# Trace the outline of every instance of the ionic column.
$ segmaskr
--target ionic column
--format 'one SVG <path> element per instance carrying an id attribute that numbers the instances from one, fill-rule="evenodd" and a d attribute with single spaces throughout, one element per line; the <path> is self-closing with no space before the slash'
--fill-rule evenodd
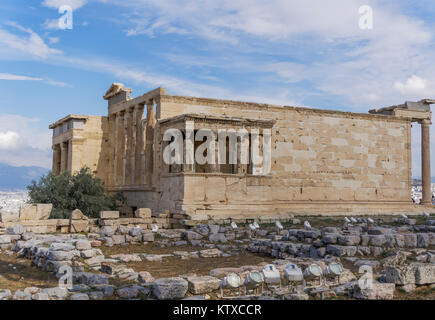
<path id="1" fill-rule="evenodd" d="M 431 178 L 430 157 L 430 129 L 431 121 L 426 119 L 421 121 L 421 149 L 422 171 L 422 200 L 421 204 L 432 204 Z"/>
<path id="2" fill-rule="evenodd" d="M 56 175 L 60 173 L 60 169 L 61 153 L 60 147 L 57 143 L 55 146 L 54 144 L 52 148 L 53 152 L 53 157 L 52 170 L 53 174 L 57 174 Z"/>
<path id="3" fill-rule="evenodd" d="M 133 112 L 135 111 L 131 108 L 126 111 L 126 157 L 125 178 L 125 182 L 124 184 L 128 185 L 132 184 L 133 173 L 134 149 L 134 133 L 135 131 L 133 125 L 133 121 L 134 117 Z"/>
<path id="4" fill-rule="evenodd" d="M 128 137 L 128 111 L 126 111 L 123 116 L 122 133 L 122 150 L 121 148 L 122 154 L 123 163 L 122 166 L 122 185 L 126 185 L 127 181 L 126 179 L 127 169 L 127 157 Z"/>
<path id="5" fill-rule="evenodd" d="M 153 148 L 154 136 L 154 130 L 156 121 L 154 109 L 154 102 L 153 100 L 147 103 L 147 113 L 146 132 L 146 136 L 145 159 L 145 185 L 152 185 L 153 165 L 153 158 L 154 152 Z"/>
<path id="6" fill-rule="evenodd" d="M 124 145 L 123 147 L 124 141 L 124 125 L 123 112 L 117 114 L 116 119 L 116 130 L 117 134 L 116 143 L 116 185 L 118 186 L 122 185 L 123 167 L 123 151 Z"/>
<path id="7" fill-rule="evenodd" d="M 142 167 L 141 169 L 142 157 L 142 153 L 144 149 L 143 134 L 142 121 L 144 106 L 140 104 L 135 107 L 135 111 L 134 116 L 135 114 L 134 122 L 135 126 L 134 131 L 135 144 L 134 161 L 134 177 L 133 184 L 138 185 L 142 184 L 141 175 Z"/>
<path id="8" fill-rule="evenodd" d="M 60 173 L 62 173 L 66 171 L 67 170 L 68 154 L 68 142 L 63 142 L 60 144 L 61 150 L 61 155 L 60 160 L 61 164 L 60 169 Z"/>
<path id="9" fill-rule="evenodd" d="M 67 165 L 67 171 L 73 172 L 72 163 L 72 139 L 71 139 L 66 143 L 68 144 L 68 148 Z"/>
<path id="10" fill-rule="evenodd" d="M 145 151 L 146 147 L 146 119 L 143 119 L 141 122 L 142 131 L 141 134 L 142 139 L 141 154 L 140 174 L 140 183 L 141 185 L 145 185 L 145 175 L 146 165 L 145 163 L 146 159 L 146 155 Z"/>
<path id="11" fill-rule="evenodd" d="M 111 136 L 112 156 L 113 162 L 111 163 L 110 176 L 108 177 L 108 181 L 110 181 L 109 185 L 114 186 L 117 184 L 116 179 L 117 157 L 117 150 L 118 146 L 117 133 L 117 114 L 115 113 L 110 116 L 109 120 Z"/>

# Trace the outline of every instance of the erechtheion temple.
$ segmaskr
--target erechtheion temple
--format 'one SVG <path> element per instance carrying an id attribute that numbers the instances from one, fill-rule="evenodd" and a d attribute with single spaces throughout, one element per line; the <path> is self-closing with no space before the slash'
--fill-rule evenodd
<path id="1" fill-rule="evenodd" d="M 108 192 L 123 192 L 131 208 L 149 208 L 154 212 L 169 212 L 192 217 L 254 217 L 259 215 L 312 214 L 344 214 L 349 212 L 364 214 L 434 211 L 431 201 L 429 130 L 431 122 L 430 99 L 371 111 L 366 114 L 181 96 L 167 94 L 165 88 L 159 88 L 134 98 L 130 97 L 131 89 L 114 83 L 103 97 L 108 103 L 108 116 L 90 116 L 70 115 L 52 124 L 53 134 L 53 171 L 58 174 L 66 170 L 75 171 L 86 165 L 102 180 Z M 206 164 L 168 164 L 163 160 L 164 148 L 170 143 L 164 139 L 165 132 L 174 128 L 180 130 L 185 138 L 188 131 L 208 130 L 217 134 L 219 130 L 245 130 L 259 133 L 259 153 L 263 163 L 258 166 L 248 163 L 222 164 L 216 161 Z M 422 131 L 422 162 L 423 204 L 415 205 L 411 198 L 411 124 L 418 121 Z M 193 142 L 195 150 L 199 149 L 202 140 Z M 267 157 L 264 147 L 269 144 L 271 154 Z M 235 142 L 240 146 L 241 138 Z M 271 170 L 264 170 L 267 165 Z"/>

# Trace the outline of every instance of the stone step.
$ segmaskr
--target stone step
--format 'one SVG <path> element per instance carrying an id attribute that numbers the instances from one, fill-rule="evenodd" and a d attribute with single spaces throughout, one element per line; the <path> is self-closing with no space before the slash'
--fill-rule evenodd
<path id="1" fill-rule="evenodd" d="M 0 228 L 0 235 L 5 235 L 6 233 L 6 228 Z"/>

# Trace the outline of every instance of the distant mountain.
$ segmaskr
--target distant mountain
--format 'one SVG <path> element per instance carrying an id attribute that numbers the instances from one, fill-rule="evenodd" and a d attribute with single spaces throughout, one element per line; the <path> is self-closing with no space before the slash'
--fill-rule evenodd
<path id="1" fill-rule="evenodd" d="M 17 167 L 8 165 L 0 162 L 0 190 L 7 191 L 26 189 L 26 187 L 30 184 L 32 180 L 37 180 L 42 175 L 48 173 L 49 169 L 33 166 L 26 167 L 26 166 Z"/>

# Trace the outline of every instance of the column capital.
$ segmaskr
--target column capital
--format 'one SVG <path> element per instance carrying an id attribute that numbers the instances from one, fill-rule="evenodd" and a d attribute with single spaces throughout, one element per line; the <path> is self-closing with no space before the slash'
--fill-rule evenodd
<path id="1" fill-rule="evenodd" d="M 141 103 L 137 103 L 139 104 L 134 105 L 134 109 L 139 110 L 143 110 L 145 106 L 145 103 L 143 102 Z"/>
<path id="2" fill-rule="evenodd" d="M 420 124 L 423 126 L 430 126 L 432 123 L 433 122 L 429 119 L 424 119 L 420 121 Z"/>

